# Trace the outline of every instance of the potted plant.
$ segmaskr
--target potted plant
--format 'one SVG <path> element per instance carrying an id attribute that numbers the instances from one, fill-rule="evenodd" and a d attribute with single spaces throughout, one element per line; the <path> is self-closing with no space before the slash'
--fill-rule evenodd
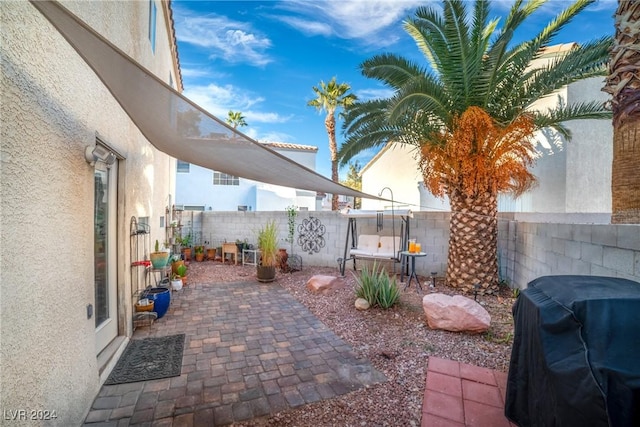
<path id="1" fill-rule="evenodd" d="M 204 246 L 202 245 L 196 245 L 195 247 L 194 245 L 195 258 L 197 262 L 202 262 L 204 259 Z"/>
<path id="2" fill-rule="evenodd" d="M 191 257 L 191 249 L 192 237 L 190 233 L 189 233 L 180 238 L 180 243 L 182 247 L 182 251 L 183 255 L 185 261 L 189 261 Z"/>
<path id="3" fill-rule="evenodd" d="M 177 269 L 177 273 L 178 277 L 180 277 L 183 286 L 186 286 L 187 284 L 187 269 L 186 265 L 180 265 Z"/>
<path id="4" fill-rule="evenodd" d="M 184 262 L 178 254 L 176 254 L 171 256 L 171 266 L 172 272 L 173 274 L 177 274 L 177 270 L 180 265 L 184 265 Z"/>
<path id="5" fill-rule="evenodd" d="M 172 276 L 171 282 L 171 286 L 174 291 L 178 291 L 182 289 L 183 285 L 183 283 L 181 278 L 177 273 L 173 273 Z"/>
<path id="6" fill-rule="evenodd" d="M 261 282 L 270 282 L 275 279 L 278 247 L 278 229 L 274 220 L 270 220 L 263 228 L 259 230 L 257 238 L 258 242 L 258 247 L 260 251 L 261 257 L 257 267 L 257 279 Z"/>
<path id="7" fill-rule="evenodd" d="M 160 250 L 159 242 L 157 239 L 155 242 L 155 251 L 150 254 L 150 258 L 153 268 L 158 269 L 164 268 L 167 264 L 169 256 L 168 252 Z"/>

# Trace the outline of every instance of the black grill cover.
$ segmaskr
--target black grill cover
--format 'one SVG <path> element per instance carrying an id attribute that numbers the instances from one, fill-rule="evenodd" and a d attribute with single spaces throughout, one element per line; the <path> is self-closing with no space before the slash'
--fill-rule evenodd
<path id="1" fill-rule="evenodd" d="M 545 276 L 530 282 L 527 289 L 521 292 L 513 308 L 515 331 L 506 392 L 505 415 L 519 426 L 561 427 L 574 426 L 640 426 L 640 284 L 626 279 L 591 276 Z"/>

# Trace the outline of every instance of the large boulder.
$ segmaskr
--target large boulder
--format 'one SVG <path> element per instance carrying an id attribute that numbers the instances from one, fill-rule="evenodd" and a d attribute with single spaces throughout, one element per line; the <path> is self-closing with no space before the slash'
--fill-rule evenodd
<path id="1" fill-rule="evenodd" d="M 343 280 L 340 279 L 334 276 L 322 275 L 314 275 L 308 280 L 306 284 L 306 288 L 313 293 L 320 293 L 324 294 L 336 289 L 338 289 L 344 286 Z"/>
<path id="2" fill-rule="evenodd" d="M 427 323 L 430 328 L 458 332 L 481 333 L 487 331 L 490 325 L 491 318 L 488 312 L 479 304 L 473 300 L 464 296 L 456 295 L 452 297 L 444 294 L 435 293 L 423 296 L 423 308 L 427 318 Z"/>

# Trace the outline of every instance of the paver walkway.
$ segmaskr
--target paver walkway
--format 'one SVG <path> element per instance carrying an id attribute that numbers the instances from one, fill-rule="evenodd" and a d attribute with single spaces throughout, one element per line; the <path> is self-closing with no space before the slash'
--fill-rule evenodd
<path id="1" fill-rule="evenodd" d="M 358 359 L 350 346 L 338 337 L 284 289 L 276 285 L 251 283 L 195 284 L 173 293 L 169 312 L 150 327 L 138 328 L 132 339 L 186 333 L 186 339 L 181 376 L 172 378 L 127 384 L 103 386 L 85 421 L 85 425 L 120 426 L 143 424 L 158 426 L 223 425 L 254 418 L 344 394 L 364 386 L 385 381 L 384 375 L 375 370 L 367 360 Z"/>
<path id="2" fill-rule="evenodd" d="M 422 427 L 509 427 L 515 426 L 504 416 L 504 408 L 507 379 L 507 373 L 435 357 L 429 357 L 422 415 Z"/>

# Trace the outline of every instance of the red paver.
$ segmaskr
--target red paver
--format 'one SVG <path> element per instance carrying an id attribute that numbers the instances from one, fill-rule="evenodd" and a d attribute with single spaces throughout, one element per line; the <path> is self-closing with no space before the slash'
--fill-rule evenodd
<path id="1" fill-rule="evenodd" d="M 466 400 L 470 400 L 497 407 L 505 407 L 499 391 L 498 387 L 480 383 L 463 379 L 462 382 L 463 398 Z"/>
<path id="2" fill-rule="evenodd" d="M 432 414 L 447 419 L 459 422 L 464 422 L 464 416 L 463 403 L 461 398 L 430 390 L 426 390 L 425 394 L 423 412 L 423 418 L 425 414 Z"/>
<path id="3" fill-rule="evenodd" d="M 428 364 L 428 371 L 432 371 L 437 372 L 448 375 L 458 377 L 460 376 L 460 366 L 459 362 L 454 361 L 435 357 L 429 357 Z"/>
<path id="4" fill-rule="evenodd" d="M 446 375 L 436 372 L 428 372 L 426 382 L 426 389 L 432 390 L 451 395 L 459 397 L 462 397 L 462 389 L 461 380 L 459 377 Z"/>
<path id="5" fill-rule="evenodd" d="M 504 414 L 504 409 L 482 403 L 466 400 L 464 402 L 465 426 L 470 427 L 509 427 L 510 423 Z"/>
<path id="6" fill-rule="evenodd" d="M 421 427 L 463 427 L 466 426 L 462 423 L 457 422 L 430 414 L 423 414 L 422 418 Z"/>
<path id="7" fill-rule="evenodd" d="M 507 373 L 430 356 L 428 363 L 421 427 L 509 427 L 514 425 L 504 416 L 504 407 Z"/>
<path id="8" fill-rule="evenodd" d="M 486 384 L 497 386 L 495 378 L 491 369 L 476 366 L 462 363 L 460 365 L 460 374 L 461 378 L 470 380 Z"/>

